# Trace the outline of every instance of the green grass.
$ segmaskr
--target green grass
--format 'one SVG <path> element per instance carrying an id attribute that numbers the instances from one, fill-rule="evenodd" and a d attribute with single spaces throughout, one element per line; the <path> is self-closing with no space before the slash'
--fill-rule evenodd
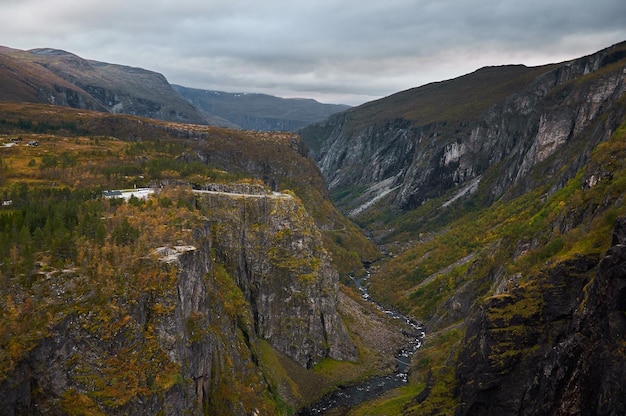
<path id="1" fill-rule="evenodd" d="M 390 391 L 386 393 L 381 397 L 364 403 L 351 410 L 348 414 L 350 416 L 380 416 L 401 415 L 408 403 L 424 389 L 425 384 L 410 384 Z"/>

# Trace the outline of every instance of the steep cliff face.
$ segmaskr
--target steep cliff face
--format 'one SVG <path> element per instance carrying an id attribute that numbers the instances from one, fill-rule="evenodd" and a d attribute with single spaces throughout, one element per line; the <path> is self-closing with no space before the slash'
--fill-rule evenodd
<path id="1" fill-rule="evenodd" d="M 210 192 L 203 195 L 202 204 L 206 204 L 213 222 L 213 244 L 216 257 L 233 277 L 251 305 L 256 335 L 269 341 L 271 345 L 304 366 L 309 367 L 327 357 L 342 360 L 354 360 L 358 358 L 356 349 L 337 313 L 338 276 L 323 245 L 320 232 L 300 201 L 290 194 L 269 193 L 246 189 L 243 194 L 231 192 L 229 188 L 226 192 Z"/>
<path id="2" fill-rule="evenodd" d="M 69 415 L 76 414 L 203 414 L 215 411 L 226 414 L 250 414 L 254 412 L 275 412 L 272 398 L 260 368 L 251 364 L 257 354 L 251 316 L 236 285 L 217 270 L 210 256 L 209 225 L 199 229 L 194 242 L 199 246 L 161 247 L 133 270 L 128 270 L 116 281 L 84 287 L 89 278 L 78 271 L 50 272 L 40 277 L 35 290 L 54 290 L 56 299 L 34 306 L 49 314 L 43 332 L 31 333 L 33 348 L 16 356 L 17 361 L 4 362 L 0 392 L 0 405 L 6 415 L 47 414 Z M 138 290 L 142 280 L 147 286 Z"/>
<path id="3" fill-rule="evenodd" d="M 427 200 L 445 195 L 456 196 L 473 193 L 481 186 L 489 189 L 487 202 L 495 200 L 513 185 L 527 186 L 527 172 L 568 143 L 575 142 L 584 136 L 590 146 L 608 137 L 619 124 L 618 117 L 609 110 L 624 95 L 625 44 L 620 44 L 589 56 L 559 65 L 534 68 L 516 67 L 485 68 L 461 78 L 408 91 L 398 98 L 392 96 L 334 116 L 322 124 L 306 128 L 301 132 L 305 140 L 320 147 L 315 156 L 331 190 L 338 194 L 349 194 L 338 203 L 347 212 L 359 213 L 369 208 L 377 198 L 390 194 L 396 207 L 406 210 L 414 209 Z M 416 109 L 412 111 L 389 110 L 402 98 L 405 108 L 412 102 Z M 583 134 L 600 114 L 606 119 L 590 134 Z M 438 114 L 430 114 L 426 105 L 438 109 Z M 498 172 L 482 177 L 492 167 Z M 480 91 L 490 88 L 491 96 Z"/>
<path id="4" fill-rule="evenodd" d="M 539 68 L 486 68 L 461 78 L 408 91 L 341 114 L 302 132 L 305 139 L 326 137 L 315 154 L 339 206 L 362 222 L 392 255 L 371 268 L 370 294 L 425 322 L 427 335 L 424 347 L 415 354 L 411 383 L 426 386 L 405 400 L 399 413 L 407 415 L 466 415 L 623 414 L 624 387 L 617 381 L 624 378 L 623 243 L 617 236 L 610 247 L 608 238 L 617 218 L 625 215 L 624 146 L 626 43 L 571 62 Z M 360 408 L 392 409 L 391 399 L 385 407 L 373 402 Z M 522 87 L 492 94 L 505 88 L 508 81 Z M 615 234 L 623 236 L 623 221 L 617 221 Z M 493 86 L 489 95 L 477 90 Z"/>
<path id="5" fill-rule="evenodd" d="M 363 261 L 370 262 L 379 257 L 380 253 L 371 241 L 367 239 L 357 227 L 339 213 L 331 201 L 322 175 L 316 165 L 307 155 L 307 147 L 300 137 L 292 133 L 270 133 L 262 132 L 232 133 L 226 137 L 208 132 L 198 132 L 190 136 L 201 143 L 197 150 L 180 155 L 180 159 L 186 162 L 199 162 L 227 170 L 234 173 L 249 175 L 261 180 L 272 190 L 290 189 L 301 199 L 317 226 L 323 233 L 324 246 L 333 253 L 333 266 L 343 275 L 363 273 Z M 185 134 L 181 137 L 189 137 L 189 130 L 175 130 L 173 134 Z M 250 143 L 250 136 L 254 137 L 254 145 Z"/>
<path id="6" fill-rule="evenodd" d="M 532 415 L 584 414 L 591 415 L 626 413 L 626 391 L 622 381 L 626 376 L 625 353 L 626 318 L 624 314 L 626 307 L 626 220 L 620 219 L 615 227 L 613 245 L 598 264 L 596 258 L 579 258 L 550 268 L 532 280 L 532 284 L 490 297 L 468 323 L 467 336 L 462 344 L 457 371 L 461 404 L 457 410 L 456 415 Z"/>
<path id="7" fill-rule="evenodd" d="M 426 384 L 426 389 L 406 404 L 402 414 L 442 414 L 473 415 L 620 414 L 624 411 L 623 386 L 615 380 L 623 379 L 624 286 L 623 243 L 626 187 L 626 124 L 622 124 L 611 136 L 585 155 L 586 161 L 566 184 L 560 185 L 563 172 L 576 168 L 577 163 L 562 165 L 560 154 L 553 154 L 531 170 L 528 177 L 541 177 L 543 182 L 528 192 L 515 196 L 515 189 L 488 208 L 463 212 L 464 204 L 448 208 L 434 207 L 440 212 L 450 210 L 460 216 L 441 223 L 430 235 L 424 236 L 412 247 L 380 266 L 380 272 L 372 277 L 371 293 L 382 294 L 393 292 L 384 299 L 427 321 L 427 332 L 432 334 L 414 361 L 417 382 Z M 565 146 L 559 153 L 568 152 Z"/>
<path id="8" fill-rule="evenodd" d="M 327 198 L 322 179 L 311 160 L 305 158 L 305 147 L 295 134 L 254 133 L 171 123 L 40 105 L 3 104 L 2 124 L 16 137 L 3 155 L 0 192 L 3 202 L 0 217 L 0 407 L 6 414 L 289 414 L 336 385 L 374 368 L 367 348 L 358 363 L 327 360 L 326 366 L 351 369 L 347 374 L 338 371 L 329 376 L 307 368 L 325 359 L 357 360 L 357 350 L 337 312 L 338 276 L 325 241 L 351 248 L 346 237 L 361 235 L 337 212 Z M 100 190 L 125 188 L 158 184 L 149 198 L 111 199 Z M 342 264 L 341 251 L 333 251 L 334 262 Z M 27 146 L 30 139 L 37 139 L 40 146 Z M 360 256 L 352 251 L 351 261 L 360 262 Z"/>

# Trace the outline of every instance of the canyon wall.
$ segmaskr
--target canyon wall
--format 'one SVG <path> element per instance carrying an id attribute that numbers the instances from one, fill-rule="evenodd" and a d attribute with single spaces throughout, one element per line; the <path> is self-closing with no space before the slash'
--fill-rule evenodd
<path id="1" fill-rule="evenodd" d="M 614 104 L 620 100 L 626 90 L 625 78 L 624 51 L 615 46 L 595 54 L 558 65 L 530 68 L 516 66 L 484 68 L 460 78 L 399 93 L 418 114 L 403 112 L 393 96 L 334 115 L 326 121 L 301 130 L 302 137 L 315 149 L 314 155 L 331 191 L 336 194 L 347 193 L 351 196 L 337 202 L 345 213 L 361 213 L 373 206 L 372 202 L 387 194 L 396 208 L 403 210 L 415 209 L 429 199 L 474 192 L 480 183 L 489 188 L 487 203 L 495 200 L 513 186 L 520 185 L 522 190 L 530 188 L 528 172 L 566 144 L 584 139 L 588 150 L 596 143 L 609 137 L 619 124 L 621 115 L 613 112 Z M 506 90 L 508 84 L 520 83 L 521 88 L 501 98 L 480 93 L 480 83 L 485 83 L 485 90 L 497 82 L 499 90 Z M 592 132 L 586 131 L 601 115 L 604 119 Z M 493 166 L 499 174 L 486 178 L 482 175 Z M 429 112 L 428 105 L 437 108 L 436 114 L 428 117 L 419 115 Z M 422 97 L 428 93 L 436 98 L 432 103 Z M 437 96 L 435 89 L 448 91 Z M 553 164 L 550 169 L 554 172 L 557 167 Z"/>

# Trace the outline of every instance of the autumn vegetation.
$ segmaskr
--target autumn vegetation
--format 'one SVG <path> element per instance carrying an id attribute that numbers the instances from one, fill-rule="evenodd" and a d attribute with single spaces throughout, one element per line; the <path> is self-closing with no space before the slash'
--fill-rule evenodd
<path id="1" fill-rule="evenodd" d="M 379 255 L 373 245 L 336 211 L 324 191 L 322 178 L 306 156 L 302 143 L 293 134 L 245 132 L 154 121 L 139 118 L 28 104 L 0 104 L 0 382 L 9 382 L 7 378 L 43 340 L 49 339 L 59 326 L 75 321 L 82 332 L 77 338 L 92 337 L 101 341 L 92 357 L 71 355 L 66 362 L 68 375 L 79 388 L 68 390 L 52 404 L 70 414 L 99 414 L 104 409 L 122 409 L 138 397 L 158 396 L 184 381 L 180 366 L 171 361 L 159 344 L 154 322 L 138 323 L 136 310 L 147 304 L 153 321 L 172 313 L 174 305 L 166 300 L 175 298 L 177 269 L 159 260 L 158 247 L 192 245 L 194 231 L 203 227 L 211 208 L 199 203 L 191 188 L 210 183 L 246 183 L 287 192 L 302 200 L 314 219 L 335 262 L 344 273 L 362 268 L 361 259 Z M 277 407 L 289 408 L 278 396 L 261 392 L 257 369 L 237 374 L 221 374 L 209 407 L 227 412 L 232 404 L 241 402 L 273 414 Z M 223 313 L 243 328 L 251 326 L 249 311 L 241 292 L 221 264 L 216 264 L 212 271 L 216 305 L 223 305 Z M 153 186 L 158 192 L 149 198 L 111 199 L 103 197 L 105 190 L 130 189 Z M 190 344 L 207 336 L 206 317 L 193 315 L 186 321 Z M 319 266 L 305 258 L 302 263 L 284 264 L 289 268 L 302 268 L 307 273 Z M 243 333 L 233 348 L 250 349 Z M 225 363 L 233 358 L 223 351 Z M 280 257 L 280 253 L 269 252 L 269 256 Z"/>

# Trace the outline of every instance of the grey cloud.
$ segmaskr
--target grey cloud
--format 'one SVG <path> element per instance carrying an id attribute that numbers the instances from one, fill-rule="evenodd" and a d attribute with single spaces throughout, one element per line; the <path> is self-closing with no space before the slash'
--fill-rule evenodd
<path id="1" fill-rule="evenodd" d="M 626 3 L 622 0 L 527 0 L 523 2 L 515 0 L 329 0 L 310 1 L 202 0 L 151 1 L 146 0 L 4 0 L 0 5 L 0 39 L 5 39 L 3 45 L 17 48 L 52 47 L 62 48 L 88 58 L 142 67 L 162 72 L 173 82 L 193 87 L 252 92 L 263 92 L 286 96 L 308 96 L 327 102 L 341 100 L 354 104 L 426 83 L 464 74 L 485 65 L 513 63 L 538 64 L 573 58 L 626 39 Z"/>

